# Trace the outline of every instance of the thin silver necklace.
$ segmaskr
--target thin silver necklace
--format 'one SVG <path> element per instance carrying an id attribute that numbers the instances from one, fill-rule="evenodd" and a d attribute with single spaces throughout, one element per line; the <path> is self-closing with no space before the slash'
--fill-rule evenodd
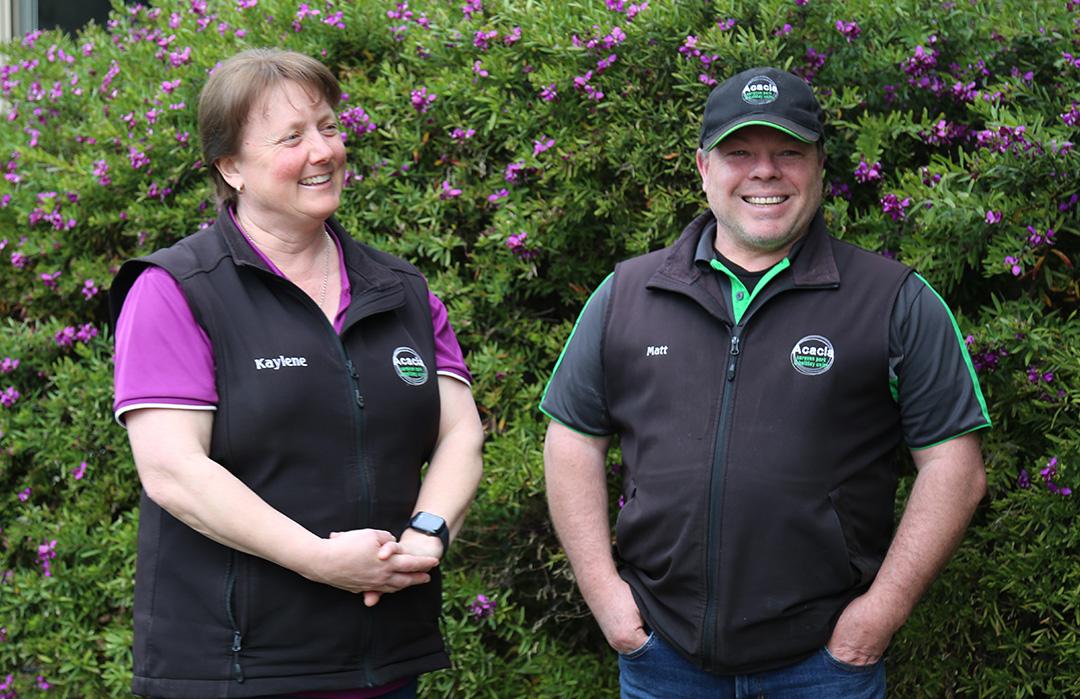
<path id="1" fill-rule="evenodd" d="M 324 274 L 322 279 L 318 304 L 319 308 L 325 312 L 324 308 L 329 277 L 330 267 L 330 253 L 331 249 L 334 245 L 329 233 L 324 229 Z M 257 249 L 261 250 L 261 248 L 242 226 L 238 226 L 241 232 L 248 241 Z"/>

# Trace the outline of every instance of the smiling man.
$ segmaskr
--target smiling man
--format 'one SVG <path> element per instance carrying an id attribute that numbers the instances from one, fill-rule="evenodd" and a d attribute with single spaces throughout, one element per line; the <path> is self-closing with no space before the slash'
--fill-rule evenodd
<path id="1" fill-rule="evenodd" d="M 910 267 L 833 239 L 821 212 L 824 140 L 823 112 L 807 83 L 775 68 L 757 68 L 735 75 L 714 89 L 707 101 L 696 161 L 709 208 L 667 248 L 621 263 L 588 300 L 553 373 L 540 407 L 551 419 L 544 454 L 551 514 L 586 601 L 619 659 L 622 696 L 631 699 L 714 697 L 875 698 L 885 696 L 884 650 L 955 549 L 986 487 L 976 431 L 991 423 L 954 318 L 940 297 Z M 612 552 L 605 474 L 607 447 L 618 436 L 624 468 L 623 495 Z M 910 449 L 918 474 L 899 526 L 892 531 L 901 447 Z"/>

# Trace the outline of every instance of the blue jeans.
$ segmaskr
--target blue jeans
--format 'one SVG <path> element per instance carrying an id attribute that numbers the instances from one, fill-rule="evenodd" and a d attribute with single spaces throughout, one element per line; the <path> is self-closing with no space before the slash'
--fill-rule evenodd
<path id="1" fill-rule="evenodd" d="M 837 660 L 824 648 L 799 663 L 775 670 L 739 675 L 721 675 L 709 673 L 690 663 L 654 632 L 644 645 L 628 654 L 619 654 L 621 699 L 885 699 L 885 670 L 883 660 L 865 667 L 849 665 Z"/>

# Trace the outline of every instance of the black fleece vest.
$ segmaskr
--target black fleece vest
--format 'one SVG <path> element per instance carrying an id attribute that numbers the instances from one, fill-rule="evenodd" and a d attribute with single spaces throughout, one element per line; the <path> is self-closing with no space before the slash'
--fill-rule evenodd
<path id="1" fill-rule="evenodd" d="M 319 536 L 359 528 L 378 528 L 400 533 L 406 526 L 419 490 L 421 466 L 428 460 L 437 438 L 439 407 L 433 333 L 425 281 L 411 265 L 357 243 L 331 220 L 343 250 L 353 296 L 340 338 L 315 303 L 289 281 L 270 272 L 224 213 L 213 226 L 121 269 L 110 293 L 115 320 L 133 280 L 148 264 L 163 267 L 178 281 L 196 318 L 211 340 L 219 402 L 214 418 L 210 457 L 231 471 L 271 505 Z M 440 585 L 436 569 L 433 582 L 384 596 L 376 607 L 364 607 L 362 597 L 310 581 L 293 572 L 212 542 L 163 511 L 143 494 L 141 502 L 135 604 L 134 693 L 164 697 L 240 697 L 371 686 L 449 665 L 438 629 Z"/>
<path id="2" fill-rule="evenodd" d="M 694 265 L 695 247 L 711 213 L 695 219 L 673 247 L 628 261 L 616 267 L 604 337 L 603 356 L 610 413 L 620 436 L 625 469 L 625 503 L 616 526 L 618 556 L 647 622 L 684 654 L 710 672 L 749 673 L 793 663 L 824 645 L 842 607 L 871 583 L 891 540 L 897 471 L 895 456 L 901 437 L 899 411 L 888 388 L 888 336 L 891 308 L 909 268 L 829 237 L 819 214 L 791 267 L 767 283 L 739 323 L 735 322 L 710 269 Z"/>

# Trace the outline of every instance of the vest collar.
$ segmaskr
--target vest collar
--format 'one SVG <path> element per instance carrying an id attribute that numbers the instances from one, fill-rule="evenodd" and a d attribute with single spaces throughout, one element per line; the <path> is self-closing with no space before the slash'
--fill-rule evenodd
<path id="1" fill-rule="evenodd" d="M 395 308 L 405 304 L 404 287 L 399 277 L 389 268 L 372 258 L 348 233 L 335 218 L 327 218 L 327 224 L 340 243 L 351 290 L 351 300 L 345 323 L 345 327 L 363 317 Z M 222 209 L 218 214 L 216 225 L 232 259 L 239 266 L 253 266 L 272 274 L 272 272 L 247 241 L 243 233 L 237 226 L 233 217 L 227 209 Z"/>
<path id="2" fill-rule="evenodd" d="M 808 233 L 796 243 L 790 256 L 792 281 L 795 287 L 826 287 L 837 286 L 840 281 L 839 272 L 833 255 L 831 242 L 822 211 L 818 210 L 811 222 Z M 690 222 L 672 246 L 668 255 L 649 281 L 649 285 L 669 286 L 671 281 L 692 286 L 699 281 L 703 273 L 710 272 L 695 264 L 700 238 L 715 220 L 711 211 L 706 211 Z M 668 279 L 668 285 L 662 282 Z"/>

